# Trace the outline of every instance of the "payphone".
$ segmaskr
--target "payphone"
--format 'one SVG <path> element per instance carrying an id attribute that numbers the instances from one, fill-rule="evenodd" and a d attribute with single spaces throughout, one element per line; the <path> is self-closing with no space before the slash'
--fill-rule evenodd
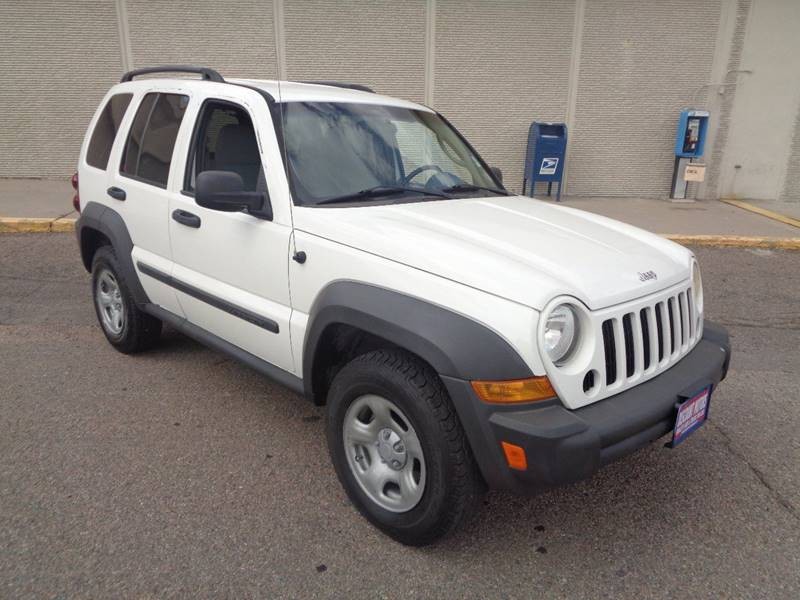
<path id="1" fill-rule="evenodd" d="M 703 181 L 705 165 L 694 161 L 703 155 L 710 112 L 704 110 L 686 109 L 681 112 L 678 124 L 674 150 L 675 158 L 671 198 L 682 199 L 686 197 L 687 181 Z"/>

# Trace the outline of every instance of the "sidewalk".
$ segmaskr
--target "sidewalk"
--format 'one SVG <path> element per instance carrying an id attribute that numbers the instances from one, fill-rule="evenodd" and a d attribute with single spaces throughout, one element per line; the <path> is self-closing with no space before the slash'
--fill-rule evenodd
<path id="1" fill-rule="evenodd" d="M 701 200 L 694 202 L 671 202 L 667 200 L 627 198 L 589 198 L 567 197 L 560 204 L 607 216 L 686 243 L 699 243 L 716 242 L 715 245 L 740 245 L 788 247 L 800 247 L 800 228 L 720 201 L 712 200 Z M 79 216 L 72 209 L 73 192 L 68 177 L 62 180 L 0 179 L 0 231 L 63 231 L 72 229 L 72 220 Z M 772 203 L 762 202 L 758 204 L 794 218 L 800 214 L 800 203 Z M 537 196 L 545 201 L 554 202 L 545 196 Z M 781 244 L 775 244 L 774 240 L 789 240 Z M 695 236 L 709 236 L 708 241 Z"/>
<path id="2" fill-rule="evenodd" d="M 800 238 L 800 229 L 716 200 L 700 200 L 693 202 L 672 202 L 668 200 L 620 198 L 583 198 L 567 197 L 561 204 L 602 215 L 631 224 L 658 234 L 737 236 L 789 238 Z"/>
<path id="3" fill-rule="evenodd" d="M 77 213 L 73 210 L 72 203 L 74 192 L 68 176 L 61 180 L 15 179 L 0 179 L 0 217 L 33 218 L 77 218 Z"/>
<path id="4" fill-rule="evenodd" d="M 757 207 L 781 214 L 785 215 L 794 219 L 800 220 L 800 201 L 778 200 L 747 200 L 748 203 Z"/>

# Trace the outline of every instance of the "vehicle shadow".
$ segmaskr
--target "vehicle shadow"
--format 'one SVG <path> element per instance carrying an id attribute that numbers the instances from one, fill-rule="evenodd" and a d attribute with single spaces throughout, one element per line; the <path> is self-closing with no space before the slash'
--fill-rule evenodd
<path id="1" fill-rule="evenodd" d="M 375 549 L 392 556 L 416 557 L 435 568 L 437 564 L 479 568 L 485 564 L 545 571 L 558 562 L 568 561 L 570 568 L 596 570 L 599 576 L 608 578 L 649 577 L 658 572 L 668 578 L 668 569 L 685 569 L 686 555 L 696 558 L 706 551 L 706 539 L 729 549 L 749 543 L 740 522 L 763 527 L 766 536 L 777 524 L 753 516 L 752 507 L 763 501 L 763 493 L 747 467 L 732 457 L 712 420 L 676 450 L 664 449 L 665 438 L 600 470 L 592 479 L 526 497 L 491 490 L 483 497 L 474 517 L 436 545 L 411 549 L 394 542 L 370 526 L 352 509 L 331 468 L 325 441 L 325 407 L 317 407 L 244 366 L 172 330 L 165 330 L 161 346 L 146 355 L 155 360 L 169 359 L 200 373 L 205 385 L 221 390 L 237 386 L 238 396 L 231 405 L 239 420 L 245 420 L 257 427 L 268 424 L 281 431 L 298 449 L 296 454 L 284 455 L 286 472 L 314 465 L 308 476 L 319 480 L 308 507 L 328 505 L 334 512 L 326 516 L 307 514 L 302 518 L 320 519 L 346 531 L 344 520 Z M 737 498 L 724 512 L 719 510 L 720 498 Z M 267 440 L 257 452 L 273 452 Z M 725 564 L 724 570 L 735 569 L 735 563 Z"/>

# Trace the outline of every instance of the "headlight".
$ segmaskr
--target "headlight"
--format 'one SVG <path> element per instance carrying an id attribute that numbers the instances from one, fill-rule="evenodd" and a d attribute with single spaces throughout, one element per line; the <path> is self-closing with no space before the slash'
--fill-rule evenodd
<path id="1" fill-rule="evenodd" d="M 550 313 L 545 324 L 543 345 L 551 361 L 557 365 L 567 359 L 576 345 L 579 335 L 578 326 L 578 320 L 573 308 L 566 304 L 561 304 L 554 308 Z"/>
<path id="2" fill-rule="evenodd" d="M 702 280 L 698 263 L 694 260 L 692 268 L 692 287 L 693 299 L 696 313 L 701 314 L 703 313 L 703 293 Z"/>

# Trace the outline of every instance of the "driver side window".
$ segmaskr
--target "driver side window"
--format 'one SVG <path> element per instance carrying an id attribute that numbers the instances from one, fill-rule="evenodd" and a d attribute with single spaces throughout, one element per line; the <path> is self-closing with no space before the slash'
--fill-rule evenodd
<path id="1" fill-rule="evenodd" d="M 196 178 L 199 173 L 210 170 L 232 171 L 240 175 L 244 183 L 244 191 L 265 192 L 267 188 L 257 139 L 251 118 L 244 108 L 225 101 L 209 100 L 204 104 L 196 126 L 187 166 L 184 191 L 193 193 Z"/>

